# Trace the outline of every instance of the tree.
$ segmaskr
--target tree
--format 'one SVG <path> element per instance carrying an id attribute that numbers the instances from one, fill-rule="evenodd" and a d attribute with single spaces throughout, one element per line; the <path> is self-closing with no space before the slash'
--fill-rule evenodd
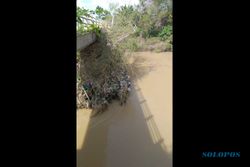
<path id="1" fill-rule="evenodd" d="M 77 33 L 82 34 L 90 31 L 94 32 L 98 35 L 100 33 L 100 29 L 96 23 L 96 22 L 91 15 L 96 13 L 94 12 L 96 11 L 91 11 L 83 8 L 77 7 L 76 21 L 77 23 Z M 87 21 L 85 22 L 85 24 L 83 20 Z M 85 16 L 86 18 L 83 17 Z"/>
<path id="2" fill-rule="evenodd" d="M 76 21 L 79 23 L 83 23 L 81 18 L 82 18 L 83 15 L 84 17 L 84 12 L 82 8 L 78 7 L 77 8 Z"/>
<path id="3" fill-rule="evenodd" d="M 118 6 L 119 6 L 119 3 L 110 3 L 109 6 L 110 11 L 112 16 L 112 20 L 111 25 L 113 28 L 115 14 L 116 14 Z"/>
<path id="4" fill-rule="evenodd" d="M 120 16 L 120 22 L 121 26 L 126 26 L 130 24 L 133 24 L 133 15 L 134 11 L 133 6 L 129 5 L 131 6 L 128 6 L 124 5 L 126 6 L 122 6 L 118 9 L 117 14 L 119 18 Z"/>
<path id="5" fill-rule="evenodd" d="M 79 30 L 81 25 L 83 24 L 82 17 L 88 15 L 88 10 L 87 10 L 83 8 L 77 7 L 76 19 L 77 25 L 78 30 Z"/>
<path id="6" fill-rule="evenodd" d="M 110 12 L 106 10 L 99 6 L 97 6 L 95 10 L 95 14 L 97 15 L 97 19 L 99 19 L 104 20 L 109 14 L 110 16 Z"/>

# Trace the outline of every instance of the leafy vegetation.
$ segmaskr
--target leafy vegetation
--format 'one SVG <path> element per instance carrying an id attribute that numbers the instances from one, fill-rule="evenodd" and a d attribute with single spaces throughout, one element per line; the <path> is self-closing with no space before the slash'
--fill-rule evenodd
<path id="1" fill-rule="evenodd" d="M 165 42 L 167 47 L 163 47 L 162 51 L 171 49 L 172 47 L 172 0 L 140 0 L 137 6 L 126 5 L 118 7 L 120 6 L 116 3 L 109 4 L 109 11 L 99 6 L 97 6 L 95 10 L 88 10 L 84 8 L 77 8 L 77 22 L 78 26 L 77 31 L 80 35 L 89 32 L 94 32 L 100 37 L 101 29 L 97 22 L 101 22 L 106 24 L 108 28 L 104 28 L 108 31 L 107 35 L 113 44 L 119 42 L 119 47 L 123 50 L 129 50 L 133 51 L 142 50 L 146 47 L 141 45 L 145 45 L 152 48 L 161 45 L 151 44 L 151 42 L 157 40 L 158 43 Z M 89 18 L 94 21 L 88 24 L 84 23 L 84 18 Z M 144 42 L 141 42 L 143 38 Z"/>
<path id="2" fill-rule="evenodd" d="M 99 20 L 103 20 L 108 16 L 110 15 L 110 12 L 104 9 L 99 6 L 97 6 L 95 11 L 92 10 L 88 10 L 84 8 L 77 7 L 77 14 L 76 18 L 77 24 L 77 33 L 80 34 L 84 34 L 88 32 L 93 32 L 97 34 L 97 36 L 100 36 L 101 29 L 97 23 Z M 90 23 L 85 23 L 84 20 L 87 22 L 92 22 Z"/>
<path id="3" fill-rule="evenodd" d="M 95 11 L 93 11 L 93 14 L 96 14 L 98 16 L 95 18 L 102 20 L 106 19 L 107 17 L 108 16 L 112 14 L 107 10 L 106 10 L 99 6 L 97 6 Z"/>
<path id="4" fill-rule="evenodd" d="M 169 49 L 172 44 L 172 9 L 171 5 L 172 1 L 170 0 L 141 0 L 138 6 L 125 5 L 118 8 L 117 5 L 113 4 L 109 5 L 111 6 L 110 11 L 111 9 L 112 21 L 110 16 L 103 20 L 106 22 L 110 22 L 110 30 L 109 36 L 114 43 L 121 38 L 127 34 L 130 35 L 126 38 L 131 38 L 131 40 L 125 40 L 122 42 L 120 47 L 124 49 L 125 48 L 129 50 L 134 51 L 142 49 L 141 44 L 137 42 L 132 42 L 138 40 L 134 38 L 142 39 L 149 41 L 153 38 L 158 37 L 156 38 L 160 44 L 162 40 L 167 43 L 167 49 L 163 49 L 162 51 Z"/>
<path id="5" fill-rule="evenodd" d="M 162 40 L 164 40 L 171 39 L 172 37 L 172 26 L 168 25 L 169 26 L 164 26 L 162 30 L 159 34 L 159 38 L 160 36 Z"/>

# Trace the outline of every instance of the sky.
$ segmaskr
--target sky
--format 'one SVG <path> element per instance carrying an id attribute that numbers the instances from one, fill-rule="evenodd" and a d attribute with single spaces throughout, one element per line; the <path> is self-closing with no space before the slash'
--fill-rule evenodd
<path id="1" fill-rule="evenodd" d="M 139 3 L 139 0 L 77 0 L 77 6 L 86 8 L 87 9 L 93 10 L 97 7 L 95 6 L 101 6 L 103 8 L 108 10 L 109 8 L 109 3 L 119 3 L 119 6 L 126 5 L 135 5 Z"/>

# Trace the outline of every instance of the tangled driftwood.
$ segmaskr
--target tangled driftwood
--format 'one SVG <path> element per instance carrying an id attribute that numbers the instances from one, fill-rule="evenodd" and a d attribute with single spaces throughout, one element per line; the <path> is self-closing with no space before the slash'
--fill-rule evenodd
<path id="1" fill-rule="evenodd" d="M 94 44 L 82 51 L 77 62 L 77 108 L 91 108 L 99 112 L 103 112 L 113 100 L 119 100 L 121 105 L 125 103 L 131 89 L 130 75 L 128 75 L 124 61 L 121 55 L 117 52 L 115 52 L 115 48 L 106 45 L 108 40 L 104 40 Z"/>

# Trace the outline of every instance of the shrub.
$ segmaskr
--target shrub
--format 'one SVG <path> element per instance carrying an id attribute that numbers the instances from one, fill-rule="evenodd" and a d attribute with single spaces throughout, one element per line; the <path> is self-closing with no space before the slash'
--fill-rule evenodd
<path id="1" fill-rule="evenodd" d="M 137 43 L 135 41 L 131 41 L 133 42 L 131 43 L 129 48 L 133 51 L 137 51 L 138 47 Z"/>
<path id="2" fill-rule="evenodd" d="M 170 25 L 166 26 L 164 26 L 162 30 L 158 35 L 161 39 L 161 40 L 165 40 L 169 39 L 172 40 L 169 38 L 172 38 L 172 26 Z"/>
<path id="3" fill-rule="evenodd" d="M 99 38 L 101 33 L 101 28 L 97 25 L 96 24 L 92 24 L 89 26 L 87 31 L 92 32 L 94 32 Z"/>
<path id="4" fill-rule="evenodd" d="M 148 31 L 147 34 L 148 37 L 154 37 L 158 36 L 159 32 L 157 28 L 153 26 L 151 26 Z"/>
<path id="5" fill-rule="evenodd" d="M 136 38 L 130 37 L 129 38 L 124 41 L 125 42 L 120 43 L 119 48 L 123 50 L 124 52 L 125 50 L 132 51 L 137 51 L 139 48 L 138 43 L 137 45 L 138 42 Z"/>

